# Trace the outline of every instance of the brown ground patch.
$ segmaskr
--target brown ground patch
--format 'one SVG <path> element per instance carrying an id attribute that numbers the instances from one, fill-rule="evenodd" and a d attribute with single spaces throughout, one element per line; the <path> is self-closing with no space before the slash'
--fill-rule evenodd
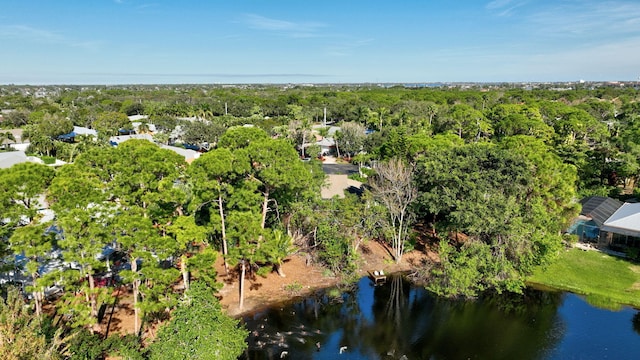
<path id="1" fill-rule="evenodd" d="M 103 319 L 101 323 L 104 330 L 108 329 L 108 334 L 127 334 L 134 333 L 134 316 L 132 291 L 124 286 L 122 286 L 115 289 L 112 295 L 114 299 L 114 302 L 108 305 Z"/>
<path id="2" fill-rule="evenodd" d="M 319 289 L 333 286 L 339 283 L 341 279 L 330 276 L 325 276 L 328 272 L 323 268 L 317 265 L 307 265 L 306 258 L 299 255 L 292 255 L 287 259 L 282 268 L 287 277 L 280 277 L 274 271 L 265 277 L 256 276 L 246 281 L 245 286 L 245 296 L 243 309 L 239 309 L 239 286 L 237 272 L 225 273 L 221 256 L 219 256 L 216 266 L 218 273 L 218 281 L 224 285 L 218 293 L 222 307 L 226 310 L 229 315 L 236 316 L 257 311 L 272 304 L 286 301 L 297 296 L 303 296 Z M 358 275 L 367 277 L 367 271 L 382 270 L 388 273 L 412 270 L 436 259 L 436 254 L 423 245 L 418 245 L 415 250 L 405 254 L 400 265 L 394 262 L 386 245 L 376 241 L 370 241 L 360 246 L 360 261 Z M 117 302 L 108 306 L 102 323 L 103 329 L 109 328 L 109 334 L 122 334 L 133 333 L 134 328 L 132 294 L 124 287 L 114 290 Z M 150 327 L 145 323 L 146 330 L 144 335 L 147 339 L 154 338 L 157 326 Z"/>
<path id="3" fill-rule="evenodd" d="M 245 283 L 245 297 L 243 309 L 239 309 L 239 286 L 237 273 L 232 273 L 228 276 L 224 275 L 224 271 L 221 259 L 217 265 L 218 275 L 218 281 L 225 284 L 219 293 L 221 303 L 228 313 L 233 316 L 254 312 L 271 304 L 286 301 L 295 296 L 303 296 L 316 290 L 336 285 L 340 282 L 339 278 L 328 276 L 324 268 L 316 265 L 307 265 L 304 257 L 293 254 L 283 266 L 286 277 L 280 277 L 274 271 L 265 277 L 257 276 Z M 379 242 L 375 241 L 370 241 L 360 247 L 361 256 L 358 273 L 361 276 L 367 276 L 367 270 L 383 270 L 388 273 L 407 271 L 420 266 L 435 259 L 435 253 L 426 250 L 422 245 L 415 250 L 404 255 L 400 265 L 394 262 L 387 247 Z M 293 293 L 291 288 L 301 289 Z"/>

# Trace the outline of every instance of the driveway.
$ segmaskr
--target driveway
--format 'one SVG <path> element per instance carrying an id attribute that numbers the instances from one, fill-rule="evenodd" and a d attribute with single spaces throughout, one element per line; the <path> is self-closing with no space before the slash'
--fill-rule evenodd
<path id="1" fill-rule="evenodd" d="M 323 163 L 322 167 L 324 172 L 328 175 L 348 175 L 358 173 L 358 166 L 350 164 L 329 164 Z"/>
<path id="2" fill-rule="evenodd" d="M 359 182 L 354 180 L 348 179 L 348 175 L 358 173 L 358 166 L 350 164 L 336 164 L 335 158 L 331 156 L 327 156 L 322 166 L 323 170 L 327 176 L 327 181 L 321 191 L 321 197 L 324 199 L 329 199 L 335 196 L 342 198 L 345 196 L 345 191 L 358 192 L 362 184 Z"/>
<path id="3" fill-rule="evenodd" d="M 361 189 L 362 183 L 354 180 L 348 179 L 347 175 L 343 174 L 335 174 L 333 175 L 327 175 L 327 181 L 321 190 L 321 198 L 325 199 L 329 199 L 335 196 L 341 198 L 345 198 L 345 191 L 358 194 L 361 193 Z"/>

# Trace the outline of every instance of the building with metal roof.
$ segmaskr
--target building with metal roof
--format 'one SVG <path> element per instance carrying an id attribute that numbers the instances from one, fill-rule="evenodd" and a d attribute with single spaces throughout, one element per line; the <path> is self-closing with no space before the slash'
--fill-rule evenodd
<path id="1" fill-rule="evenodd" d="M 640 203 L 625 203 L 620 207 L 605 221 L 603 226 L 600 229 L 601 233 L 607 233 L 607 241 L 609 245 L 640 247 Z"/>
<path id="2" fill-rule="evenodd" d="M 624 204 L 621 201 L 607 197 L 597 196 L 592 196 L 586 198 L 581 201 L 582 207 L 581 215 L 583 215 L 593 220 L 598 227 L 602 227 L 606 220 Z"/>
<path id="3" fill-rule="evenodd" d="M 602 248 L 607 247 L 618 250 L 622 250 L 627 247 L 640 247 L 640 203 L 624 203 L 618 200 L 606 197 L 598 196 L 593 196 L 585 198 L 581 201 L 582 207 L 581 215 L 567 231 L 569 233 L 578 235 L 581 241 L 593 242 L 597 242 L 598 246 Z"/>

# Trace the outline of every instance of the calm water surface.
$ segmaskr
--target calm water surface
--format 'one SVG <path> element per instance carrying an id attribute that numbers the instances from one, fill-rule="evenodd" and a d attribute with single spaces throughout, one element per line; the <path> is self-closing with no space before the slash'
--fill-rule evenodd
<path id="1" fill-rule="evenodd" d="M 383 286 L 374 286 L 368 278 L 363 278 L 352 290 L 340 293 L 325 291 L 290 304 L 273 308 L 244 318 L 249 332 L 249 348 L 243 359 L 468 359 L 640 359 L 640 317 L 637 310 L 629 308 L 613 311 L 595 308 L 578 296 L 569 293 L 529 290 L 522 296 L 503 295 L 484 298 L 471 302 L 445 300 L 432 296 L 421 287 L 412 285 L 399 276 L 393 276 Z"/>

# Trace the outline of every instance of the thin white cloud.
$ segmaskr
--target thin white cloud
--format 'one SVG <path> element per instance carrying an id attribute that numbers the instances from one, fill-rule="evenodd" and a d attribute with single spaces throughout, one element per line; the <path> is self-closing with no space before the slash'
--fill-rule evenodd
<path id="1" fill-rule="evenodd" d="M 558 5 L 531 15 L 529 19 L 534 27 L 547 34 L 581 36 L 592 36 L 603 37 L 623 34 L 640 35 L 640 3 L 628 1 L 575 1 L 571 2 L 563 2 Z"/>
<path id="2" fill-rule="evenodd" d="M 318 22 L 295 22 L 270 18 L 255 14 L 246 14 L 241 17 L 241 22 L 245 24 L 250 28 L 258 30 L 265 30 L 275 32 L 284 35 L 297 38 L 308 37 L 315 37 L 320 36 L 319 31 L 322 28 L 326 27 L 326 24 Z"/>
<path id="3" fill-rule="evenodd" d="M 29 26 L 21 25 L 0 25 L 0 37 L 9 38 L 19 38 L 38 41 L 45 42 L 58 42 L 62 40 L 62 36 L 54 32 L 46 30 L 34 28 Z"/>
<path id="4" fill-rule="evenodd" d="M 137 10 L 141 11 L 149 9 L 153 9 L 158 8 L 159 4 L 155 3 L 145 3 L 147 4 L 142 4 L 136 7 Z"/>
<path id="5" fill-rule="evenodd" d="M 325 52 L 325 56 L 336 57 L 351 56 L 360 48 L 364 47 L 368 45 L 374 41 L 374 39 L 363 39 L 361 40 L 356 40 L 349 42 L 344 42 L 336 44 L 326 47 Z"/>
<path id="6" fill-rule="evenodd" d="M 514 14 L 516 9 L 522 7 L 530 1 L 524 0 L 495 0 L 486 4 L 485 7 L 488 10 L 495 13 L 495 15 L 504 17 L 505 16 L 510 16 Z"/>
<path id="7" fill-rule="evenodd" d="M 496 0 L 489 2 L 485 7 L 490 10 L 503 8 L 507 6 L 513 2 L 513 0 Z"/>
<path id="8" fill-rule="evenodd" d="M 355 39 L 352 37 L 340 34 L 322 32 L 322 30 L 329 27 L 326 23 L 309 21 L 303 22 L 296 22 L 278 19 L 270 18 L 255 14 L 244 14 L 241 18 L 241 22 L 252 29 L 268 31 L 279 35 L 294 38 L 317 38 L 330 39 L 331 44 L 319 45 L 323 50 L 322 55 L 330 57 L 342 57 L 354 55 L 358 48 L 364 47 L 373 42 L 373 39 Z"/>
<path id="9" fill-rule="evenodd" d="M 500 81 L 520 81 L 524 80 L 543 81 L 562 81 L 583 79 L 596 81 L 603 80 L 636 80 L 640 74 L 640 40 L 639 36 L 593 45 L 568 46 L 560 49 L 550 48 L 529 49 L 519 48 L 512 51 L 498 47 L 465 47 L 441 49 L 421 54 L 416 59 L 417 63 L 427 63 L 445 73 L 459 71 L 462 76 L 456 80 L 473 81 L 495 80 Z M 468 54 L 474 54 L 471 58 Z"/>
<path id="10" fill-rule="evenodd" d="M 640 37 L 635 37 L 593 46 L 585 46 L 546 54 L 542 53 L 522 60 L 529 61 L 530 69 L 535 69 L 541 72 L 546 70 L 555 73 L 557 77 L 563 74 L 570 75 L 574 78 L 584 78 L 590 80 L 635 80 L 640 73 L 637 65 L 640 61 Z"/>
<path id="11" fill-rule="evenodd" d="M 99 43 L 94 41 L 76 41 L 56 32 L 24 25 L 0 25 L 0 38 L 9 39 L 14 39 L 32 42 L 50 44 L 56 44 L 71 47 L 83 48 L 92 50 L 98 47 Z"/>

